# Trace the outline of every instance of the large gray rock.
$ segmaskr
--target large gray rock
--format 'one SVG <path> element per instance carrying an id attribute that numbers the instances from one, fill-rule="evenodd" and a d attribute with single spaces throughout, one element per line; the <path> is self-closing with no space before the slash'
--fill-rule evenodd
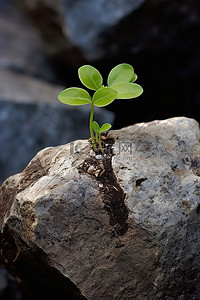
<path id="1" fill-rule="evenodd" d="M 106 139 L 107 148 L 104 156 L 95 156 L 88 141 L 81 140 L 62 146 L 47 148 L 38 153 L 23 172 L 7 179 L 2 186 L 0 192 L 0 218 L 1 242 L 0 261 L 32 291 L 38 299 L 46 298 L 55 299 L 56 295 L 60 299 L 136 299 L 147 300 L 156 299 L 177 299 L 182 300 L 199 299 L 200 295 L 199 275 L 200 271 L 200 259 L 199 255 L 200 239 L 199 231 L 200 221 L 199 215 L 200 207 L 200 135 L 199 124 L 194 120 L 180 117 L 166 120 L 134 125 L 117 131 L 111 131 Z M 111 146 L 114 152 L 113 156 Z"/>

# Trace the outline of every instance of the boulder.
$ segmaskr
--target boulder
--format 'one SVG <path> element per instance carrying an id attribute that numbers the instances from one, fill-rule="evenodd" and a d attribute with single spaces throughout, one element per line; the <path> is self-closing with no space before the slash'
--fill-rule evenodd
<path id="1" fill-rule="evenodd" d="M 22 173 L 10 177 L 2 185 L 0 191 L 0 262 L 29 289 L 37 299 L 81 299 L 98 300 L 117 299 L 128 300 L 175 299 L 184 300 L 200 298 L 200 259 L 199 255 L 200 239 L 199 231 L 200 221 L 200 134 L 199 125 L 195 120 L 181 117 L 139 124 L 111 132 L 104 138 L 104 155 L 94 153 L 89 142 L 85 140 L 78 140 L 68 144 L 44 149 L 37 154 Z"/>

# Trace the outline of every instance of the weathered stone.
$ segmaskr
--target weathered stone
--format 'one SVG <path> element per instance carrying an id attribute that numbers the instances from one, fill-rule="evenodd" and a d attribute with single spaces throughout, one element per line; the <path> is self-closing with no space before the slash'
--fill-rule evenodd
<path id="1" fill-rule="evenodd" d="M 91 146 L 88 141 L 78 141 L 62 146 L 47 148 L 38 153 L 23 172 L 7 179 L 2 186 L 0 192 L 0 219 L 1 241 L 0 261 L 16 276 L 40 299 L 45 296 L 49 299 L 55 299 L 58 290 L 60 299 L 124 299 L 148 300 L 153 299 L 200 299 L 200 287 L 199 283 L 200 265 L 199 253 L 200 241 L 199 229 L 200 223 L 199 213 L 200 201 L 200 133 L 198 123 L 194 120 L 182 117 L 135 125 L 116 131 L 111 131 L 105 141 L 108 146 L 102 159 L 98 160 L 90 154 Z M 96 177 L 90 169 L 102 171 Z M 42 283 L 38 288 L 36 281 Z M 110 147 L 114 147 L 114 156 Z"/>

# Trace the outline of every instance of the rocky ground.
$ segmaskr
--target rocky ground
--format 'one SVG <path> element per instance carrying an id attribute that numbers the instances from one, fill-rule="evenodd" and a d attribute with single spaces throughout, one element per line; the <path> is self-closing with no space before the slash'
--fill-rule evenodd
<path id="1" fill-rule="evenodd" d="M 43 299 L 44 295 L 49 299 L 104 299 L 135 299 L 140 300 L 149 299 L 199 299 L 200 292 L 199 279 L 199 255 L 200 237 L 198 231 L 199 226 L 200 188 L 200 137 L 199 124 L 194 120 L 181 117 L 139 124 L 110 132 L 104 143 L 104 155 L 94 153 L 89 142 L 84 140 L 56 147 L 46 148 L 38 153 L 23 172 L 7 179 L 1 187 L 0 194 L 1 263 L 38 299 Z"/>

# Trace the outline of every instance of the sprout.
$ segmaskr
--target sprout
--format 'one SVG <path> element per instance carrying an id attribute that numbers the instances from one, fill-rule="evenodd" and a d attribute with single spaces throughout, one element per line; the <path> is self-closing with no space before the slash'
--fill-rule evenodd
<path id="1" fill-rule="evenodd" d="M 107 131 L 112 127 L 111 124 L 107 123 L 105 123 L 100 127 L 98 123 L 95 121 L 93 121 L 92 124 L 92 128 L 94 131 L 96 135 L 95 136 L 96 142 L 98 142 L 101 152 L 104 153 L 101 142 L 101 133 Z"/>
<path id="2" fill-rule="evenodd" d="M 58 96 L 58 100 L 63 103 L 70 105 L 82 105 L 91 104 L 91 110 L 89 124 L 91 138 L 92 144 L 94 151 L 97 151 L 97 147 L 96 143 L 98 143 L 102 153 L 103 153 L 103 150 L 101 142 L 101 133 L 110 129 L 111 125 L 108 123 L 103 124 L 100 128 L 99 124 L 95 121 L 93 121 L 94 117 L 94 106 L 103 107 L 108 105 L 116 99 L 128 99 L 135 98 L 139 96 L 143 93 L 143 89 L 140 85 L 133 83 L 137 79 L 137 75 L 135 74 L 132 66 L 128 64 L 122 63 L 113 68 L 110 72 L 108 76 L 107 82 L 108 86 L 103 86 L 103 79 L 99 71 L 95 68 L 89 65 L 84 65 L 78 69 L 78 75 L 80 80 L 84 86 L 91 90 L 95 91 L 92 98 L 87 91 L 81 88 L 74 87 L 68 88 L 62 91 Z M 95 131 L 95 137 L 93 136 Z"/>

